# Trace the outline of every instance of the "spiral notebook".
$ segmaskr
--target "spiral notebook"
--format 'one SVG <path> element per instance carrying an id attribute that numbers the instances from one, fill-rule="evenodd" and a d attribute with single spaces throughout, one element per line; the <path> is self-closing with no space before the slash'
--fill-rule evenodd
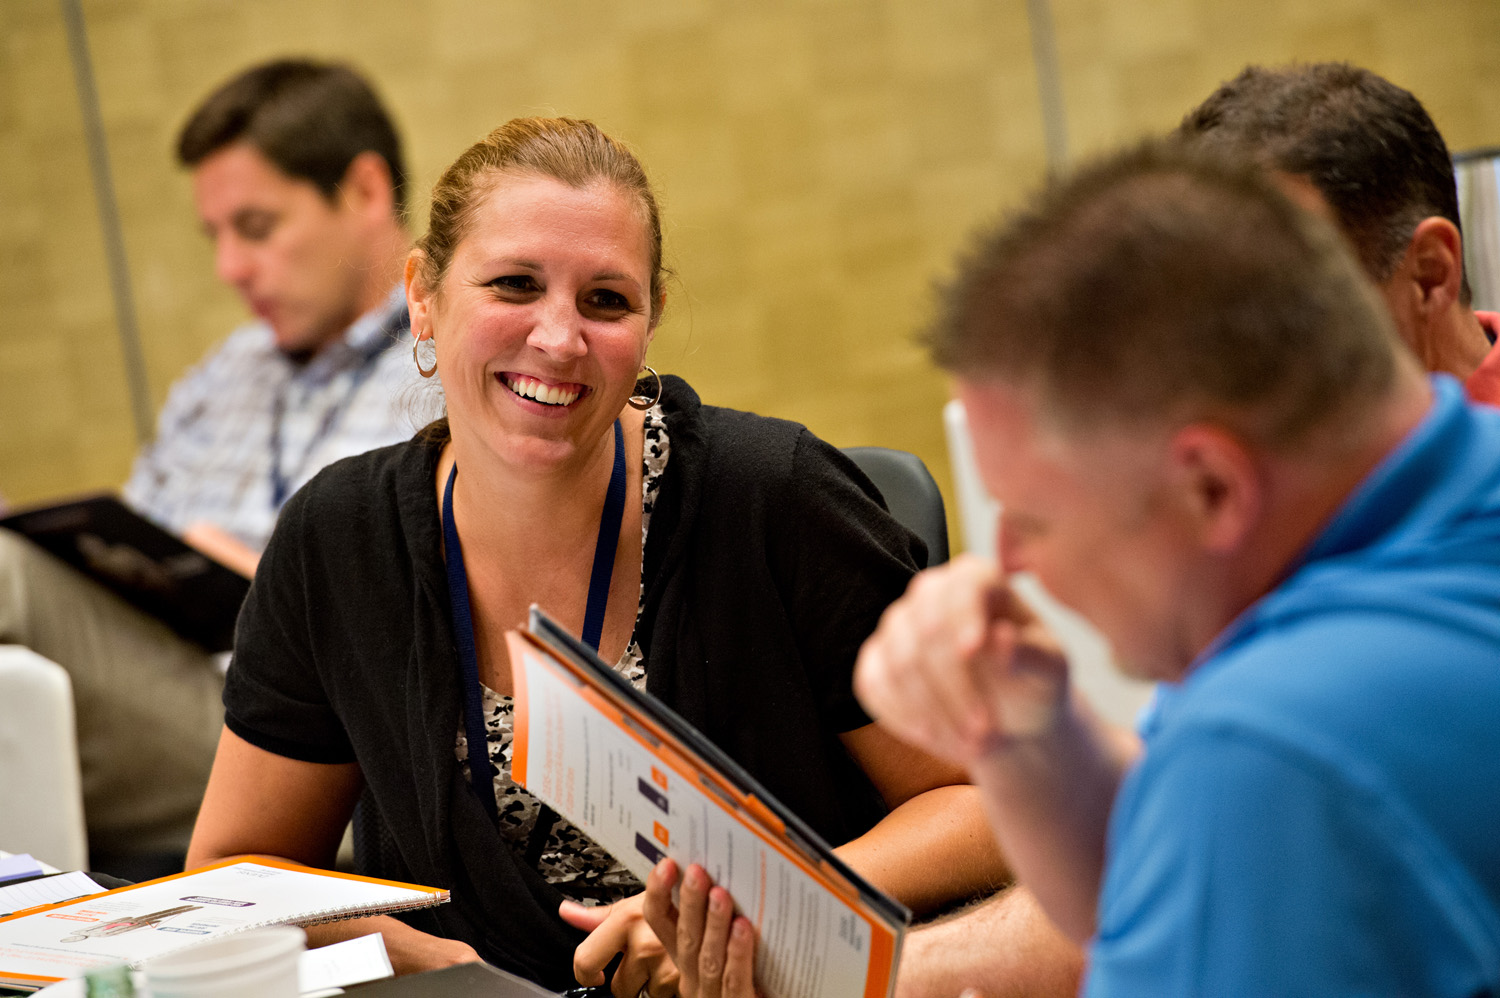
<path id="1" fill-rule="evenodd" d="M 404 911 L 444 903 L 449 896 L 446 890 L 308 868 L 270 857 L 239 857 L 172 876 L 0 918 L 0 986 L 32 991 L 100 966 L 125 963 L 134 967 L 205 940 L 268 925 L 289 924 L 304 926 L 350 918 Z"/>

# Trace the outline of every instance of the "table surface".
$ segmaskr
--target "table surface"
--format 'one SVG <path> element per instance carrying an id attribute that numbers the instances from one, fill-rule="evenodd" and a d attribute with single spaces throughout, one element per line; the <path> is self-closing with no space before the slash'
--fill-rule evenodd
<path id="1" fill-rule="evenodd" d="M 557 998 L 556 994 L 524 979 L 481 963 L 468 963 L 425 973 L 381 980 L 348 988 L 345 993 L 353 998 Z"/>

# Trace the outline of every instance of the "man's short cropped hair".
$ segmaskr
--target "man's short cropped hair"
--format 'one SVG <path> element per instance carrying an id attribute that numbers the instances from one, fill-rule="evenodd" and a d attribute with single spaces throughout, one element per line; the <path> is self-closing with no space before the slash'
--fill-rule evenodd
<path id="1" fill-rule="evenodd" d="M 1248 67 L 1186 115 L 1176 131 L 1180 137 L 1230 155 L 1245 156 L 1271 168 L 1306 178 L 1317 188 L 1357 248 L 1366 271 L 1378 282 L 1388 279 L 1400 263 L 1416 225 L 1426 217 L 1441 216 L 1459 226 L 1458 199 L 1452 161 L 1443 138 L 1419 100 L 1408 91 L 1367 70 L 1345 63 L 1317 63 L 1276 68 Z"/>
<path id="2" fill-rule="evenodd" d="M 979 239 L 945 293 L 939 316 L 926 337 L 938 363 L 964 380 L 1002 382 L 1033 393 L 1048 424 L 1077 435 L 1109 426 L 1158 426 L 1209 419 L 1269 448 L 1292 449 L 1333 416 L 1365 411 L 1385 397 L 1393 384 L 1399 342 L 1391 319 L 1343 240 L 1327 222 L 1297 208 L 1257 168 L 1223 161 L 1172 142 L 1153 142 L 1107 158 L 1048 185 L 1031 204 Z"/>
<path id="3" fill-rule="evenodd" d="M 405 209 L 405 171 L 401 143 L 389 115 L 368 83 L 348 66 L 285 58 L 253 67 L 225 82 L 204 100 L 183 126 L 176 149 L 181 164 L 192 169 L 226 146 L 240 141 L 250 144 L 287 175 L 312 182 L 329 200 L 334 197 L 354 157 L 369 150 L 381 156 L 389 166 L 397 213 Z"/>

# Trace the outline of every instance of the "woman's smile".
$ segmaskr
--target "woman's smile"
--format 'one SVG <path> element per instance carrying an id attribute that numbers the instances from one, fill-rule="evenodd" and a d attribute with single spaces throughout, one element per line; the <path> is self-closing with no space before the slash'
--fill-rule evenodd
<path id="1" fill-rule="evenodd" d="M 552 384 L 531 376 L 504 372 L 497 376 L 512 393 L 522 398 L 550 407 L 563 408 L 569 406 L 589 391 L 586 385 L 574 383 L 562 383 Z"/>

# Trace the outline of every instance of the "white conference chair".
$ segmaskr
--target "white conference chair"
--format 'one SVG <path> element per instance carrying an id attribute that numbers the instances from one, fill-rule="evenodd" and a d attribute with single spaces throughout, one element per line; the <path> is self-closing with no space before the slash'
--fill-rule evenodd
<path id="1" fill-rule="evenodd" d="M 1133 728 L 1137 714 L 1149 699 L 1153 685 L 1126 678 L 1115 669 L 1107 640 L 1087 621 L 1052 597 L 1035 578 L 1022 573 L 1014 580 L 1016 588 L 1058 638 L 1070 660 L 1072 680 L 1100 715 L 1117 724 Z M 1000 506 L 987 492 L 980 477 L 962 401 L 953 399 L 944 406 L 943 417 L 958 504 L 964 550 L 993 559 Z"/>
<path id="2" fill-rule="evenodd" d="M 64 870 L 87 870 L 87 844 L 70 679 L 63 668 L 25 647 L 0 644 L 0 848 L 13 853 L 29 853 L 37 859 Z"/>

